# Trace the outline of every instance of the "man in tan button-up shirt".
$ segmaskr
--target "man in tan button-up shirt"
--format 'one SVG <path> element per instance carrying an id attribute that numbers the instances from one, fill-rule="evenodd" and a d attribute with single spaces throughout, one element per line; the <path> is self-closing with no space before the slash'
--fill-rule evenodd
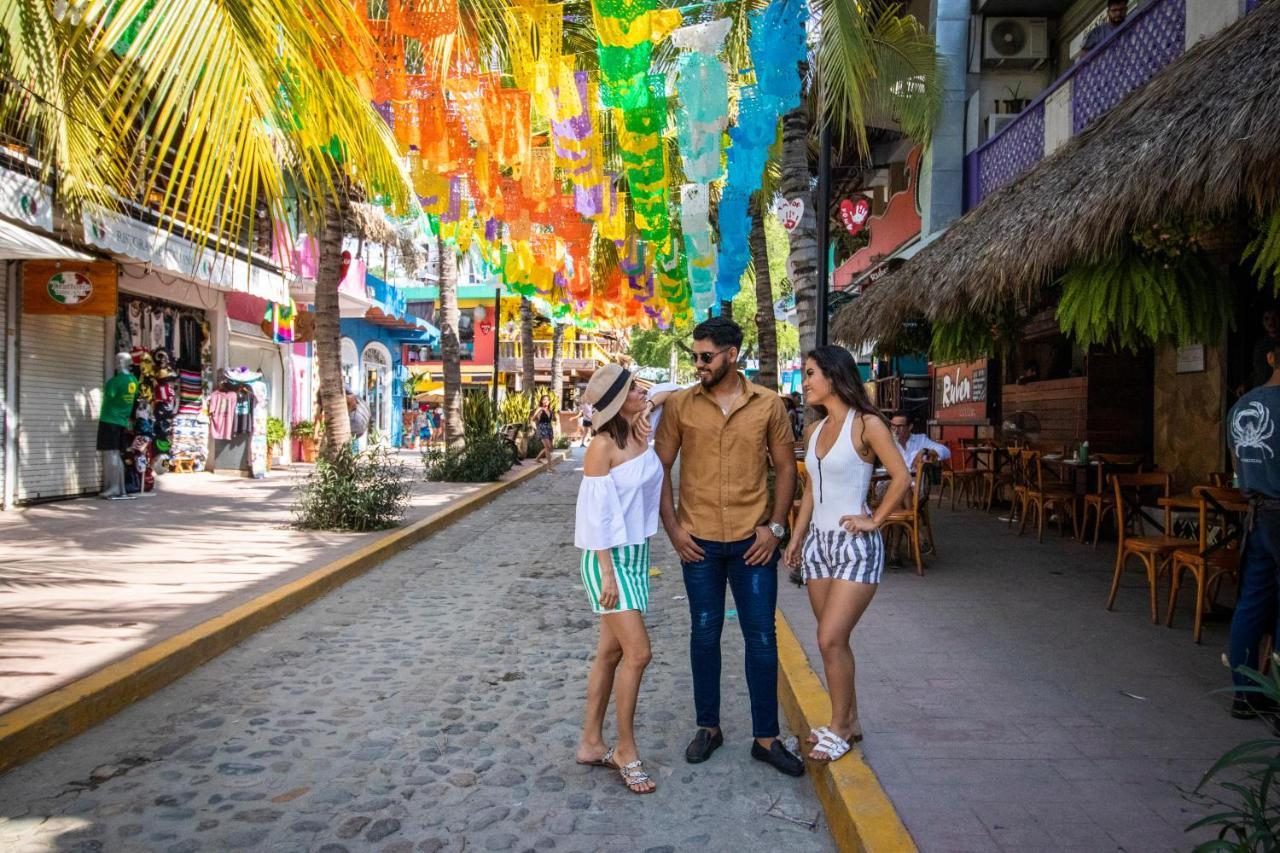
<path id="1" fill-rule="evenodd" d="M 777 561 L 796 482 L 793 430 L 778 393 L 750 382 L 735 369 L 743 334 L 733 321 L 714 317 L 695 328 L 693 350 L 700 384 L 676 393 L 666 402 L 654 446 L 666 469 L 661 506 L 662 522 L 681 560 L 691 616 L 691 657 L 698 730 L 685 755 L 691 764 L 706 760 L 724 741 L 719 726 L 720 639 L 724 621 L 726 584 L 731 588 L 746 647 L 746 668 L 753 723 L 752 755 L 791 775 L 802 775 L 804 764 L 778 741 L 777 653 L 774 623 L 777 592 Z M 673 497 L 671 470 L 680 457 L 680 498 L 677 510 Z M 772 501 L 768 493 L 767 475 L 771 463 L 775 473 Z"/>

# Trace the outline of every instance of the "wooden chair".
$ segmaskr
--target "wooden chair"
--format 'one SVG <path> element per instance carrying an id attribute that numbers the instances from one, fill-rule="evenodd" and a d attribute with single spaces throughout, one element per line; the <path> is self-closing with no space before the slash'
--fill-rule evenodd
<path id="1" fill-rule="evenodd" d="M 996 496 L 1005 489 L 1009 490 L 1011 505 L 1018 494 L 1015 462 L 1021 447 L 1016 444 L 1011 444 L 1001 450 L 997 451 L 992 463 L 997 470 L 984 471 L 983 476 L 984 492 L 986 496 L 985 507 L 988 512 L 992 509 Z M 1010 463 L 1003 466 L 999 466 L 999 455 L 1002 451 Z"/>
<path id="2" fill-rule="evenodd" d="M 932 544 L 933 536 L 931 525 L 928 520 L 927 509 L 922 513 L 921 506 L 926 497 L 924 479 L 926 466 L 922 458 L 918 458 L 912 470 L 912 488 L 908 495 L 908 507 L 894 511 L 887 516 L 881 526 L 883 535 L 900 528 L 909 540 L 918 575 L 923 575 L 922 547 L 921 536 L 922 529 L 927 530 Z"/>
<path id="3" fill-rule="evenodd" d="M 1150 596 L 1150 616 L 1153 624 L 1158 623 L 1158 604 L 1157 581 L 1159 575 L 1168 565 L 1175 550 L 1197 545 L 1194 541 L 1166 535 L 1171 525 L 1171 508 L 1164 507 L 1164 527 L 1166 534 L 1151 536 L 1127 536 L 1130 510 L 1140 510 L 1143 489 L 1154 489 L 1164 498 L 1170 497 L 1171 477 L 1168 473 L 1145 473 L 1140 474 L 1117 474 L 1110 477 L 1114 490 L 1116 525 L 1119 539 L 1113 580 L 1106 606 L 1107 611 L 1113 608 L 1123 571 L 1130 558 L 1137 557 L 1146 571 Z"/>
<path id="4" fill-rule="evenodd" d="M 967 448 L 979 443 L 977 439 L 961 439 L 961 453 L 952 455 L 949 465 L 943 468 L 938 493 L 938 505 L 941 506 L 944 494 L 949 484 L 951 488 L 951 509 L 955 511 L 957 497 L 964 494 L 971 505 L 976 499 L 976 489 L 984 470 L 976 467 L 967 467 L 970 456 Z"/>
<path id="5" fill-rule="evenodd" d="M 1043 531 L 1046 511 L 1051 508 L 1058 513 L 1060 533 L 1065 533 L 1064 523 L 1066 516 L 1070 516 L 1074 533 L 1076 533 L 1078 520 L 1075 490 L 1065 484 L 1044 478 L 1041 452 L 1036 450 L 1020 450 L 1026 484 L 1022 516 L 1019 528 L 1019 536 L 1023 533 L 1033 508 L 1037 518 L 1038 541 L 1043 543 Z"/>
<path id="6" fill-rule="evenodd" d="M 1233 475 L 1231 472 L 1213 472 L 1208 475 L 1208 479 L 1210 486 L 1217 488 L 1230 488 Z"/>
<path id="7" fill-rule="evenodd" d="M 1095 454 L 1094 458 L 1103 464 L 1099 470 L 1096 491 L 1084 496 L 1080 532 L 1082 542 L 1087 529 L 1090 515 L 1094 516 L 1093 546 L 1096 550 L 1100 536 L 1100 528 L 1105 517 L 1109 515 L 1114 517 L 1115 503 L 1109 476 L 1110 473 L 1121 473 L 1121 471 L 1108 471 L 1108 469 L 1124 469 L 1122 473 L 1140 473 L 1142 469 L 1142 456 L 1138 454 Z"/>
<path id="8" fill-rule="evenodd" d="M 925 551 L 936 558 L 938 553 L 929 508 L 929 503 L 931 483 L 930 474 L 931 469 L 939 464 L 939 458 L 936 452 L 929 450 L 923 450 L 916 464 L 923 469 L 923 478 L 919 483 L 919 487 L 922 491 L 919 502 L 924 532 L 928 542 Z"/>
<path id="9" fill-rule="evenodd" d="M 1009 467 L 1011 479 L 1011 504 L 1006 526 L 1010 528 L 1015 521 L 1020 521 L 1025 514 L 1026 498 L 1028 486 L 1022 454 L 1024 448 L 1016 447 L 1011 447 L 1009 451 Z"/>
<path id="10" fill-rule="evenodd" d="M 1211 508 L 1208 498 L 1221 503 L 1240 500 L 1240 494 L 1236 489 L 1202 486 L 1193 488 L 1193 493 L 1199 500 L 1199 547 L 1178 549 L 1172 553 L 1170 597 L 1166 617 L 1166 625 L 1172 627 L 1181 580 L 1184 572 L 1190 570 L 1196 582 L 1196 607 L 1193 629 L 1194 643 L 1200 643 L 1207 594 L 1211 607 L 1224 578 L 1238 578 L 1241 554 L 1237 541 L 1212 550 L 1208 536 Z"/>

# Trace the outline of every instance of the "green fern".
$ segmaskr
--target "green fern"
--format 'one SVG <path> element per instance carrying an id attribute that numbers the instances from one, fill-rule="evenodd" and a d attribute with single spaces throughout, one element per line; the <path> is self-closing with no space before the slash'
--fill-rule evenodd
<path id="1" fill-rule="evenodd" d="M 1232 293 L 1209 262 L 1197 254 L 1185 255 L 1175 262 L 1130 252 L 1103 262 L 1071 268 L 1062 279 L 1062 294 L 1056 316 L 1064 333 L 1084 347 L 1096 344 L 1134 352 L 1154 345 L 1163 338 L 1172 338 L 1180 345 L 1217 341 L 1230 322 L 1233 309 Z"/>
<path id="2" fill-rule="evenodd" d="M 1249 243 L 1244 252 L 1244 257 L 1255 257 L 1253 272 L 1257 277 L 1259 289 L 1270 283 L 1273 295 L 1280 295 L 1280 208 L 1270 214 L 1261 225 L 1258 236 Z"/>

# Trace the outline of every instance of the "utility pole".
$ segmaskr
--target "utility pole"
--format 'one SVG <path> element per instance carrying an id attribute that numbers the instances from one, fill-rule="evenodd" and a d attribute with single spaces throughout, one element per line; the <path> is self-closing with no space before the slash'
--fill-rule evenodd
<path id="1" fill-rule="evenodd" d="M 818 249 L 818 274 L 815 298 L 816 328 L 816 344 L 820 346 L 828 344 L 828 298 L 830 282 L 829 258 L 830 248 L 831 166 L 831 144 L 829 124 L 823 114 L 820 97 L 818 121 L 820 121 L 818 178 L 816 208 L 816 238 Z"/>

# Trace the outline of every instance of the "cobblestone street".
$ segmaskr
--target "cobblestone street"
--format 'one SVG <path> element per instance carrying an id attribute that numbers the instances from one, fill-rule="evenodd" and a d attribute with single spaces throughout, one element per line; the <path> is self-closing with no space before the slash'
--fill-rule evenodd
<path id="1" fill-rule="evenodd" d="M 731 617 L 725 631 L 724 702 L 726 745 L 706 765 L 686 765 L 682 752 L 694 728 L 687 646 L 688 616 L 677 562 L 664 538 L 655 537 L 653 592 L 649 619 L 655 657 L 643 685 L 637 723 L 641 753 L 659 783 L 656 794 L 644 798 L 628 793 L 615 772 L 574 764 L 585 678 L 596 632 L 578 578 L 571 526 L 580 466 L 573 460 L 515 490 L 96 728 L 0 778 L 0 849 L 7 851 L 159 851 L 189 853 L 202 850 L 355 851 L 555 850 L 560 851 L 821 851 L 834 849 L 809 779 L 789 779 L 749 757 L 749 726 L 740 634 Z"/>

